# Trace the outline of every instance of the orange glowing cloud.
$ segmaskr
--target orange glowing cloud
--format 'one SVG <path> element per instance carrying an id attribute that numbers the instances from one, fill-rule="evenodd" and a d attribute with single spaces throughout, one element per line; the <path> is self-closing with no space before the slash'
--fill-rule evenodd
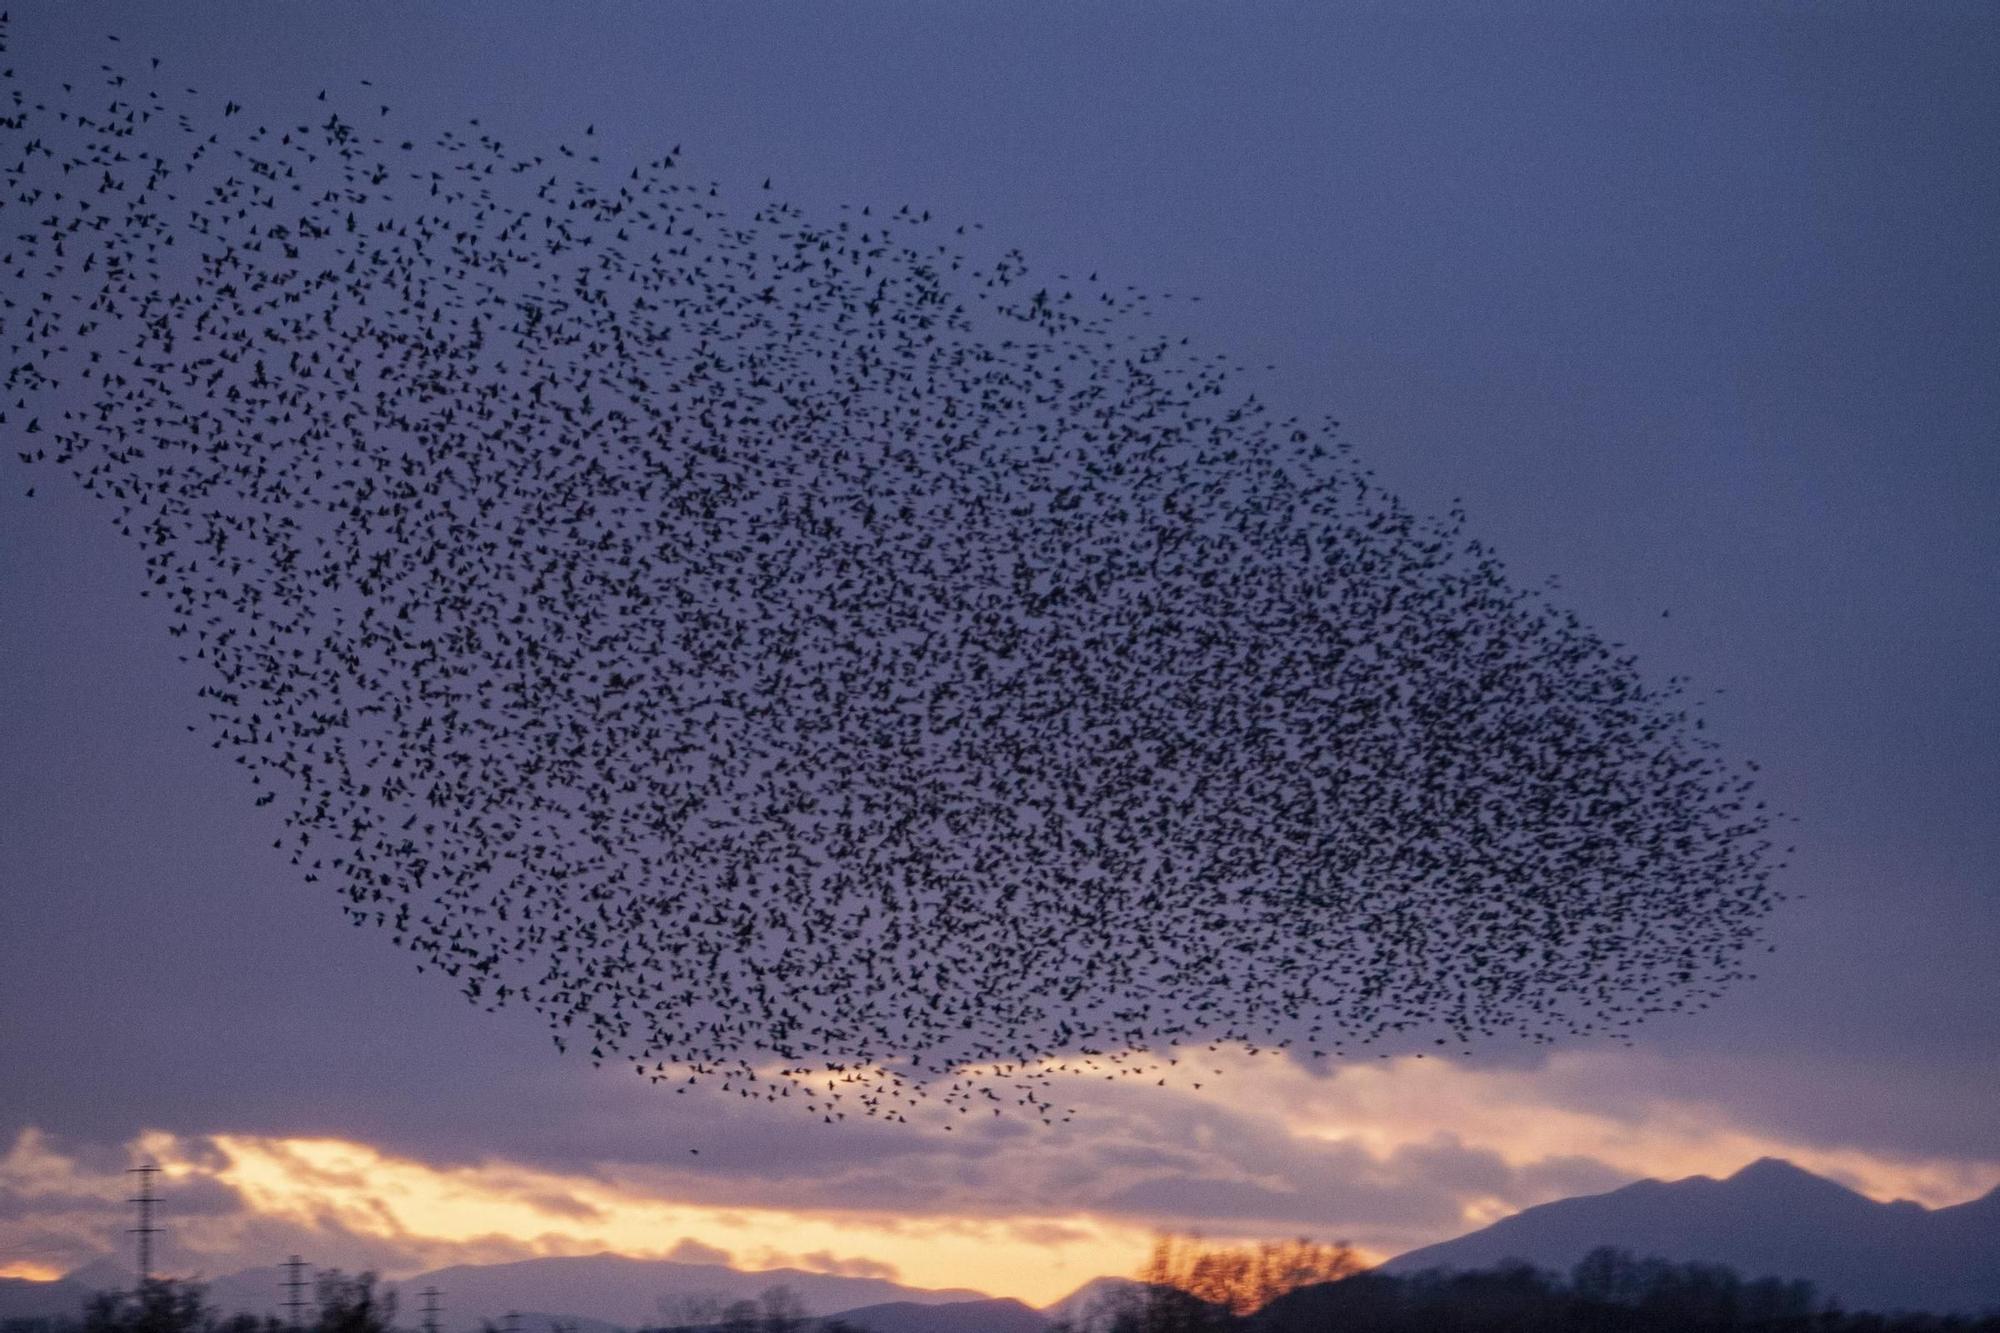
<path id="1" fill-rule="evenodd" d="M 6 1262 L 0 1262 L 0 1277 L 23 1279 L 35 1281 L 51 1281 L 62 1276 L 62 1269 L 54 1265 L 25 1260 L 17 1260 Z"/>

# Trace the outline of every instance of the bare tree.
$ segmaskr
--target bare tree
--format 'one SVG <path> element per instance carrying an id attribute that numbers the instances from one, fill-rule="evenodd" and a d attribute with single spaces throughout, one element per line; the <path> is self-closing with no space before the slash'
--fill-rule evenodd
<path id="1" fill-rule="evenodd" d="M 378 1290 L 376 1273 L 366 1271 L 350 1276 L 336 1268 L 317 1273 L 315 1287 L 319 1314 L 312 1333 L 392 1333 L 397 1301 L 394 1290 Z"/>
<path id="2" fill-rule="evenodd" d="M 1304 1238 L 1283 1242 L 1267 1241 L 1247 1248 L 1209 1245 L 1196 1238 L 1161 1234 L 1139 1276 L 1141 1285 L 1113 1299 L 1108 1322 L 1113 1333 L 1211 1333 L 1236 1318 L 1251 1314 L 1285 1294 L 1318 1283 L 1334 1281 L 1362 1271 L 1367 1266 L 1345 1242 L 1326 1244 Z"/>
<path id="3" fill-rule="evenodd" d="M 708 1333 L 801 1333 L 811 1319 L 805 1306 L 793 1288 L 781 1283 L 764 1289 L 756 1298 L 740 1298 L 732 1301 L 714 1292 L 689 1293 L 659 1298 L 656 1304 L 667 1330 Z"/>

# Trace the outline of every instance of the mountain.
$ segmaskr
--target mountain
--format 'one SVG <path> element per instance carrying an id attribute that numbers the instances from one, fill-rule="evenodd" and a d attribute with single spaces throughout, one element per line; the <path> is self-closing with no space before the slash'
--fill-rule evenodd
<path id="1" fill-rule="evenodd" d="M 21 1278 L 0 1278 L 0 1321 L 79 1316 L 95 1288 L 65 1279 L 43 1281 Z"/>
<path id="2" fill-rule="evenodd" d="M 1109 1315 L 1122 1299 L 1134 1296 L 1145 1284 L 1134 1279 L 1115 1276 L 1103 1276 L 1092 1279 L 1059 1300 L 1041 1308 L 1041 1313 L 1051 1322 L 1063 1322 L 1079 1329 L 1096 1328 L 1109 1322 Z"/>
<path id="3" fill-rule="evenodd" d="M 1001 1298 L 926 1304 L 906 1300 L 868 1306 L 842 1312 L 830 1317 L 867 1333 L 1046 1333 L 1051 1319 L 1015 1299 Z"/>
<path id="4" fill-rule="evenodd" d="M 245 1270 L 214 1277 L 203 1274 L 196 1275 L 202 1280 L 209 1303 L 226 1314 L 281 1315 L 285 1313 L 282 1305 L 288 1294 L 283 1286 L 290 1275 L 283 1267 L 273 1266 Z M 302 1293 L 302 1298 L 310 1303 L 314 1295 L 311 1285 L 312 1273 L 308 1271 L 303 1274 L 308 1284 Z"/>
<path id="5" fill-rule="evenodd" d="M 2000 1307 L 2000 1188 L 1968 1203 L 1932 1210 L 1907 1200 L 1883 1204 L 1779 1159 L 1763 1158 L 1721 1181 L 1701 1175 L 1672 1182 L 1644 1180 L 1610 1192 L 1540 1205 L 1454 1240 L 1408 1252 L 1382 1265 L 1382 1272 L 1405 1274 L 1432 1268 L 1484 1269 L 1512 1259 L 1565 1273 L 1590 1250 L 1607 1244 L 1646 1257 L 1725 1264 L 1747 1277 L 1807 1278 L 1848 1309 L 1965 1312 Z"/>
<path id="6" fill-rule="evenodd" d="M 116 1259 L 109 1257 L 100 1257 L 64 1274 L 63 1281 L 80 1286 L 91 1292 L 124 1290 L 131 1287 L 137 1278 L 129 1259 Z"/>
<path id="7" fill-rule="evenodd" d="M 544 1310 L 630 1328 L 660 1324 L 669 1316 L 661 1309 L 661 1299 L 714 1296 L 726 1302 L 751 1298 L 777 1284 L 789 1287 L 810 1313 L 819 1314 L 898 1302 L 926 1305 L 985 1300 L 984 1294 L 970 1289 L 929 1290 L 905 1287 L 883 1279 L 841 1276 L 788 1268 L 746 1271 L 724 1265 L 636 1259 L 608 1254 L 589 1256 L 542 1258 L 495 1265 L 461 1265 L 427 1272 L 395 1283 L 408 1303 L 426 1286 L 440 1288 L 445 1333 L 476 1328 L 482 1320 L 500 1321 L 509 1311 Z M 533 1325 L 523 1320 L 523 1328 L 533 1333 Z"/>
<path id="8" fill-rule="evenodd" d="M 725 1265 L 637 1259 L 603 1254 L 443 1268 L 382 1284 L 399 1292 L 399 1318 L 405 1325 L 417 1322 L 419 1293 L 428 1286 L 440 1289 L 442 1333 L 475 1333 L 485 1321 L 500 1324 L 512 1313 L 522 1333 L 543 1333 L 557 1321 L 579 1333 L 612 1333 L 665 1323 L 673 1312 L 661 1307 L 682 1298 L 753 1299 L 772 1286 L 788 1286 L 809 1313 L 860 1312 L 883 1321 L 876 1333 L 902 1333 L 913 1325 L 893 1311 L 943 1305 L 960 1306 L 965 1333 L 1040 1333 L 1047 1321 L 1016 1301 L 994 1301 L 974 1289 L 915 1289 L 882 1279 L 834 1275 L 791 1268 L 743 1271 Z M 0 1319 L 79 1315 L 92 1292 L 130 1287 L 130 1269 L 102 1259 L 53 1282 L 0 1277 Z M 273 1266 L 201 1278 L 210 1304 L 222 1313 L 283 1314 L 285 1269 Z"/>

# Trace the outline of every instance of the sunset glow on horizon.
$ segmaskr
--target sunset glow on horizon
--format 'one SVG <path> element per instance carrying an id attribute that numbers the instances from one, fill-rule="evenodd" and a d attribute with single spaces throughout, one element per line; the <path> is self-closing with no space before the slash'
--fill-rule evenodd
<path id="1" fill-rule="evenodd" d="M 1781 1156 L 1882 1201 L 1903 1198 L 1940 1208 L 2000 1185 L 2000 1163 L 1831 1151 L 1719 1126 L 1692 1105 L 1655 1104 L 1642 1119 L 1563 1108 L 1536 1094 L 1553 1080 L 1517 1071 L 1472 1071 L 1414 1058 L 1352 1066 L 1318 1077 L 1283 1062 L 1217 1054 L 1224 1072 L 1207 1094 L 1179 1094 L 1204 1177 L 1282 1184 L 1285 1173 L 1230 1157 L 1229 1133 L 1276 1136 L 1300 1162 L 1340 1154 L 1390 1188 L 1429 1156 L 1486 1153 L 1515 1172 L 1503 1193 L 1461 1188 L 1454 1213 L 1425 1232 L 1370 1227 L 1366 1206 L 1325 1199 L 1323 1223 L 1121 1208 L 1064 1209 L 1055 1192 L 1037 1209 L 960 1186 L 928 1190 L 916 1182 L 898 1208 L 797 1208 L 727 1201 L 729 1180 L 687 1163 L 596 1162 L 589 1171 L 559 1170 L 490 1157 L 472 1163 L 434 1164 L 348 1139 L 219 1134 L 198 1142 L 154 1131 L 132 1142 L 132 1154 L 159 1161 L 176 1243 L 207 1271 L 273 1261 L 242 1248 L 250 1223 L 320 1241 L 326 1262 L 366 1266 L 338 1252 L 364 1241 L 391 1246 L 402 1259 L 379 1267 L 393 1278 L 452 1263 L 603 1253 L 662 1259 L 689 1241 L 748 1269 L 792 1268 L 882 1277 L 924 1288 L 966 1287 L 1043 1306 L 1101 1273 L 1133 1274 L 1161 1230 L 1197 1234 L 1221 1243 L 1288 1239 L 1351 1240 L 1367 1262 L 1489 1223 L 1531 1205 L 1578 1192 L 1576 1181 L 1728 1175 L 1758 1157 Z M 122 1173 L 91 1173 L 45 1137 L 28 1131 L 0 1161 L 0 1185 L 19 1192 L 80 1190 L 102 1201 L 102 1216 L 79 1224 L 79 1253 L 111 1235 L 126 1189 Z M 1080 1113 L 1068 1146 L 1111 1159 L 1139 1140 L 1131 1120 L 1133 1090 L 1079 1085 Z M 174 1193 L 206 1182 L 226 1187 L 241 1206 L 175 1217 Z M 1033 1152 L 1036 1132 L 988 1145 L 995 1173 L 1010 1173 L 1010 1152 Z M 1584 1077 L 1596 1055 L 1557 1055 L 1554 1081 Z"/>

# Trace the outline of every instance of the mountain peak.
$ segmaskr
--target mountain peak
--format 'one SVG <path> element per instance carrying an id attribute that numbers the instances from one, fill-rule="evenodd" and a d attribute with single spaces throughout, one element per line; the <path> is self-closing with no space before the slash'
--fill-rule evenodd
<path id="1" fill-rule="evenodd" d="M 1135 1279 L 1119 1276 L 1100 1276 L 1091 1279 L 1058 1300 L 1042 1307 L 1040 1312 L 1050 1318 L 1088 1324 L 1100 1307 L 1114 1302 L 1124 1293 L 1138 1289 L 1144 1284 Z"/>
<path id="2" fill-rule="evenodd" d="M 1807 1180 L 1824 1182 L 1824 1178 L 1818 1176 L 1783 1158 L 1763 1156 L 1744 1166 L 1727 1178 L 1730 1182 L 1797 1181 Z"/>
<path id="3" fill-rule="evenodd" d="M 1779 1194 L 1789 1197 L 1811 1196 L 1829 1200 L 1841 1200 L 1878 1207 L 1882 1206 L 1844 1185 L 1800 1167 L 1785 1159 L 1767 1156 L 1756 1159 L 1725 1179 L 1724 1185 L 1763 1194 Z"/>

